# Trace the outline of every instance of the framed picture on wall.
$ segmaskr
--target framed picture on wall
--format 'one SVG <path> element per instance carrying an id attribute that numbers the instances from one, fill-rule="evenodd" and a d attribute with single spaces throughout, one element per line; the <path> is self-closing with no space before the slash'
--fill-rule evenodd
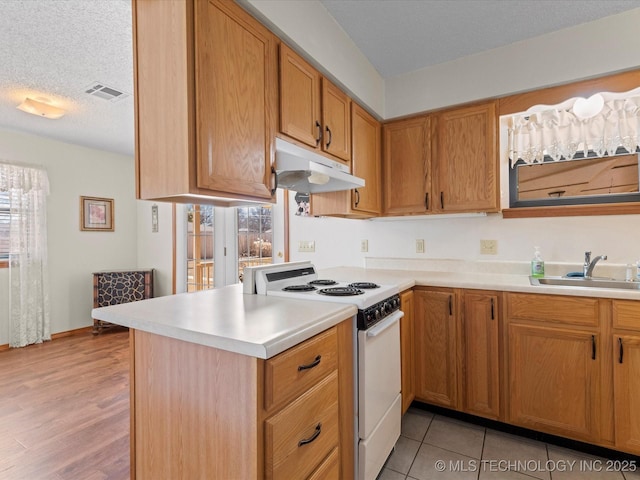
<path id="1" fill-rule="evenodd" d="M 114 232 L 114 199 L 80 196 L 80 227 L 81 231 L 103 231 Z"/>

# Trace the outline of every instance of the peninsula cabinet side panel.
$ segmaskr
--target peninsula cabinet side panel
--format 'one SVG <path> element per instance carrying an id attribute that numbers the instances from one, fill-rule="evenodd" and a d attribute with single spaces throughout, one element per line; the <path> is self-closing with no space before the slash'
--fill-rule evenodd
<path id="1" fill-rule="evenodd" d="M 136 150 L 136 184 L 137 198 L 146 199 L 181 193 L 188 188 L 191 178 L 195 179 L 195 170 L 189 169 L 195 160 L 194 142 L 195 134 L 194 126 L 193 31 L 192 23 L 193 5 L 189 2 L 160 2 L 149 0 L 134 0 L 132 4 L 133 19 L 134 67 L 134 94 Z"/>
<path id="2" fill-rule="evenodd" d="M 135 356 L 132 383 L 132 437 L 135 465 L 132 477 L 136 480 L 216 478 L 238 478 L 247 479 L 262 478 L 260 419 L 257 406 L 261 387 L 259 377 L 259 359 L 136 330 L 133 339 Z"/>

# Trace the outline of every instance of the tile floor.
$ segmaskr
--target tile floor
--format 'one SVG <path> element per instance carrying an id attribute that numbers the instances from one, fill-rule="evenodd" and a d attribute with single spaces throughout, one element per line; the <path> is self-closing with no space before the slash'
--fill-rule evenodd
<path id="1" fill-rule="evenodd" d="M 378 480 L 459 480 L 530 480 L 534 479 L 553 480 L 589 479 L 598 480 L 640 480 L 640 463 L 628 465 L 621 471 L 621 465 L 612 463 L 608 464 L 606 459 L 486 428 L 417 409 L 412 407 L 403 417 L 401 435 Z"/>

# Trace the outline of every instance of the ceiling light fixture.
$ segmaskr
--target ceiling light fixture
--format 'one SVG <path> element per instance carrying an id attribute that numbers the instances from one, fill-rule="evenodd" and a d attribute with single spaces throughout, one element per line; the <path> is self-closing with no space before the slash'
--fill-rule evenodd
<path id="1" fill-rule="evenodd" d="M 52 119 L 59 119 L 67 112 L 62 109 L 45 102 L 37 100 L 27 97 L 17 108 L 25 112 L 47 118 Z"/>

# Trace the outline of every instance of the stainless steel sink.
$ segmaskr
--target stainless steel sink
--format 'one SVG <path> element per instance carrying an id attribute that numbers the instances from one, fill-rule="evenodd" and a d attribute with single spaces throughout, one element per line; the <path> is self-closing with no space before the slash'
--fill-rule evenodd
<path id="1" fill-rule="evenodd" d="M 529 277 L 531 285 L 569 286 L 574 287 L 601 288 L 605 288 L 633 290 L 640 290 L 640 282 L 635 281 L 631 282 L 607 278 L 593 278 L 587 279 L 579 277 L 543 277 L 541 278 Z"/>

